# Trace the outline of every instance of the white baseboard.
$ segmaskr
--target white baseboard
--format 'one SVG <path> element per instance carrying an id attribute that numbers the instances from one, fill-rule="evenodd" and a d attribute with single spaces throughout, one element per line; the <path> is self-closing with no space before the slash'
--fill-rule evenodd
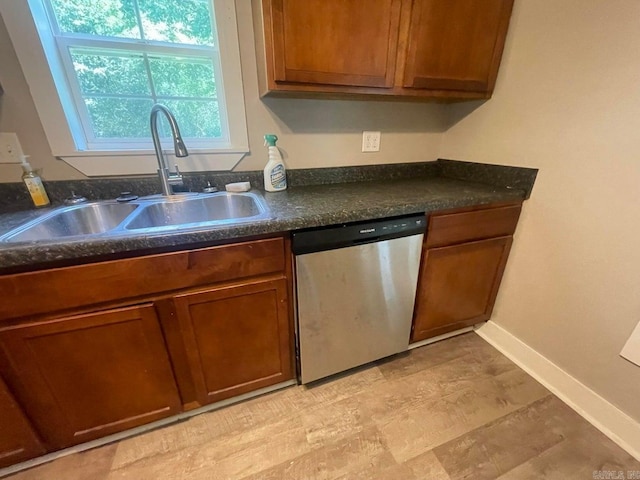
<path id="1" fill-rule="evenodd" d="M 613 441 L 635 458 L 640 461 L 640 424 L 599 395 L 497 324 L 490 321 L 475 330 L 477 334 L 497 349 L 544 386 Z"/>

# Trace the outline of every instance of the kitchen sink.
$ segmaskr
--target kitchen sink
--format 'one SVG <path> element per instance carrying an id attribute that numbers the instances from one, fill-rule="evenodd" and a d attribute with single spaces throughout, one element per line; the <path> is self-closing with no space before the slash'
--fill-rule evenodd
<path id="1" fill-rule="evenodd" d="M 270 218 L 269 210 L 261 196 L 253 192 L 239 193 L 218 192 L 209 194 L 192 194 L 169 196 L 151 196 L 124 203 L 113 201 L 103 201 L 59 208 L 14 229 L 0 237 L 0 242 L 39 242 L 73 240 L 89 237 L 102 237 L 157 233 L 221 227 L 247 222 L 265 220 Z"/>
<path id="2" fill-rule="evenodd" d="M 221 192 L 210 196 L 180 199 L 155 203 L 148 205 L 127 224 L 126 228 L 130 230 L 145 229 L 161 229 L 170 227 L 218 225 L 232 223 L 239 223 L 243 221 L 251 221 L 264 216 L 267 210 L 258 197 L 253 194 L 233 194 L 225 192 Z"/>
<path id="3" fill-rule="evenodd" d="M 15 229 L 2 237 L 1 240 L 5 242 L 25 242 L 30 241 L 62 239 L 69 237 L 102 234 L 115 228 L 137 209 L 140 205 L 132 204 L 123 204 L 114 202 L 104 203 L 93 203 L 74 206 L 64 207 Z"/>

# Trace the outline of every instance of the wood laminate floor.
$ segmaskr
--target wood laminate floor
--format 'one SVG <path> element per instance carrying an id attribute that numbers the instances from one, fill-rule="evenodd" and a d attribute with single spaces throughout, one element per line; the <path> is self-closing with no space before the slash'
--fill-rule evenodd
<path id="1" fill-rule="evenodd" d="M 595 472 L 637 472 L 640 479 L 640 464 L 473 332 L 430 345 L 310 387 L 295 386 L 103 447 L 59 459 L 8 477 L 12 480 L 108 480 L 219 479 L 267 480 L 341 479 L 445 480 L 464 479 L 593 479 Z"/>

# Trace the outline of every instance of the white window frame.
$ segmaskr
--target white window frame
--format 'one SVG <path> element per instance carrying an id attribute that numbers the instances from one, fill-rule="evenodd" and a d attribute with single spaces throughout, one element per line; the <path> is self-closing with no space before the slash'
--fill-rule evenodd
<path id="1" fill-rule="evenodd" d="M 128 148 L 92 150 L 74 140 L 72 131 L 82 131 L 82 126 L 77 114 L 67 115 L 62 104 L 74 104 L 73 93 L 68 89 L 61 57 L 47 20 L 45 6 L 42 0 L 26 0 L 10 1 L 0 0 L 0 12 L 5 22 L 33 98 L 53 155 L 60 158 L 88 176 L 101 176 L 151 174 L 157 171 L 157 162 L 153 148 L 135 144 Z M 192 148 L 185 139 L 190 155 L 184 158 L 171 159 L 183 172 L 232 170 L 249 151 L 236 14 L 234 0 L 210 0 L 215 12 L 220 64 L 224 76 L 215 79 L 221 86 L 217 95 L 224 94 L 229 135 L 217 144 L 204 146 L 197 140 Z M 65 85 L 58 90 L 55 85 Z M 48 58 L 58 60 L 50 63 Z"/>

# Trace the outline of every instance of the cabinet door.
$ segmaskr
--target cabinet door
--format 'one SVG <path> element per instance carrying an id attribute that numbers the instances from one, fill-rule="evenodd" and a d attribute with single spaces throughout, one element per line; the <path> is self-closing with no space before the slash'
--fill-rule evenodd
<path id="1" fill-rule="evenodd" d="M 174 296 L 175 309 L 182 333 L 190 371 L 194 385 L 198 402 L 202 405 L 231 397 L 293 378 L 291 340 L 288 313 L 286 279 L 256 281 L 243 285 L 214 288 L 210 290 Z"/>
<path id="2" fill-rule="evenodd" d="M 33 430 L 28 420 L 2 380 L 0 378 L 0 416 L 2 428 L 0 428 L 0 468 L 8 466 L 34 457 L 44 453 L 45 451 L 36 434 Z"/>
<path id="3" fill-rule="evenodd" d="M 48 445 L 58 449 L 154 421 L 178 413 L 181 405 L 155 311 L 151 304 L 63 318 L 4 329 L 0 333 L 0 347 L 7 361 L 7 380 L 12 386 L 16 395 Z"/>
<path id="4" fill-rule="evenodd" d="M 413 342 L 422 340 L 484 321 L 490 317 L 512 242 L 512 236 L 506 236 L 491 239 L 438 248 L 424 249 L 414 315 Z"/>
<path id="5" fill-rule="evenodd" d="M 482 92 L 491 92 L 494 86 L 513 4 L 513 0 L 414 0 L 411 15 L 407 57 L 405 66 L 403 86 L 409 88 Z"/>
<path id="6" fill-rule="evenodd" d="M 263 0 L 263 9 L 265 17 L 265 33 L 267 40 L 267 55 L 272 55 L 273 78 L 277 82 L 370 87 L 389 87 L 393 85 L 396 59 L 401 0 Z"/>

